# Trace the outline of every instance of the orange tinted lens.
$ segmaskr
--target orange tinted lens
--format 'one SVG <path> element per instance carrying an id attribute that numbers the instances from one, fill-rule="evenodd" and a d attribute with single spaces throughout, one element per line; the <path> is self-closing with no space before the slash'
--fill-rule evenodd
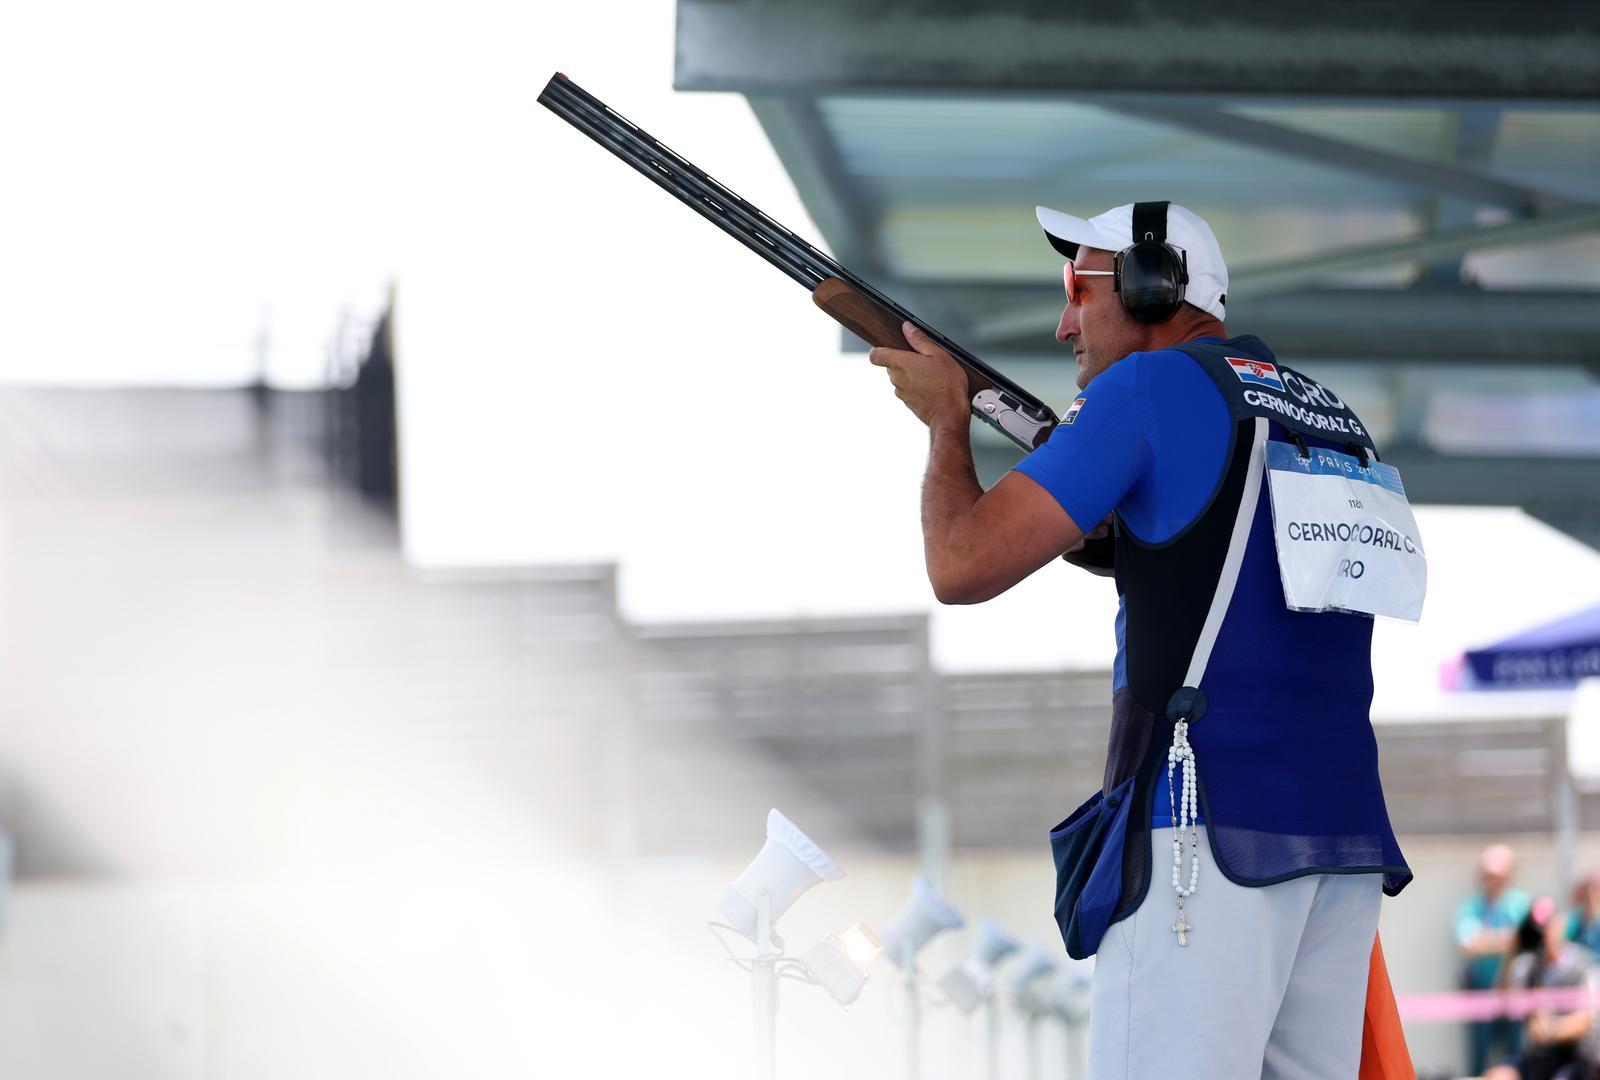
<path id="1" fill-rule="evenodd" d="M 1065 294 L 1069 302 L 1075 301 L 1075 275 L 1073 263 L 1069 261 L 1064 264 L 1064 269 L 1063 273 Z"/>

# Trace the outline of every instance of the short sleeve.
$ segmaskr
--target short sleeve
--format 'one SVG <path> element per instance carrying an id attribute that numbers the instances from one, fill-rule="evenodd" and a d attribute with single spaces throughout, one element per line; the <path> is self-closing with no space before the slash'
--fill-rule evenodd
<path id="1" fill-rule="evenodd" d="M 1505 896 L 1505 907 L 1508 925 L 1515 926 L 1520 924 L 1527 916 L 1531 910 L 1533 901 L 1532 894 L 1519 890 L 1508 890 Z"/>
<path id="2" fill-rule="evenodd" d="M 1072 403 L 1045 443 L 1019 462 L 1015 469 L 1034 480 L 1054 497 L 1079 528 L 1087 533 L 1106 517 L 1131 488 L 1150 461 L 1149 444 L 1143 429 L 1143 407 L 1136 392 L 1138 353 L 1113 364 L 1093 380 Z"/>
<path id="3" fill-rule="evenodd" d="M 1454 934 L 1457 946 L 1466 947 L 1479 930 L 1483 928 L 1484 922 L 1481 912 L 1472 897 L 1460 902 L 1456 910 L 1454 922 Z"/>

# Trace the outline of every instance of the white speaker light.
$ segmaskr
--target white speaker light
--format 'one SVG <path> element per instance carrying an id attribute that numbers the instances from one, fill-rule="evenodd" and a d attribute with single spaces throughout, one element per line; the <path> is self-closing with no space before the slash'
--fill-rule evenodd
<path id="1" fill-rule="evenodd" d="M 871 965 L 882 952 L 885 945 L 866 923 L 858 922 L 838 936 L 840 941 L 851 960 L 864 972 L 870 969 Z"/>
<path id="2" fill-rule="evenodd" d="M 845 872 L 796 826 L 774 808 L 768 813 L 766 842 L 759 853 L 717 903 L 717 909 L 729 923 L 754 943 L 757 937 L 757 905 L 765 889 L 773 925 L 801 894 L 818 883 L 841 879 Z M 773 933 L 774 944 L 779 943 Z"/>
<path id="3" fill-rule="evenodd" d="M 1027 992 L 1030 985 L 1055 973 L 1058 965 L 1042 947 L 1035 945 L 1030 948 L 1021 968 L 1012 975 L 1011 986 L 1013 992 L 1020 994 Z"/>
<path id="4" fill-rule="evenodd" d="M 1048 999 L 1051 1008 L 1071 1024 L 1087 1022 L 1092 994 L 1092 966 L 1075 965 L 1072 969 L 1064 972 L 1053 982 L 1049 990 Z"/>
<path id="5" fill-rule="evenodd" d="M 927 878 L 920 875 L 913 880 L 911 897 L 887 927 L 883 936 L 884 950 L 895 964 L 904 968 L 910 959 L 940 932 L 962 928 L 965 924 L 964 916 L 942 897 Z"/>
<path id="6" fill-rule="evenodd" d="M 842 934 L 829 936 L 811 948 L 802 959 L 803 965 L 841 1006 L 847 1006 L 857 999 L 868 978 L 868 968 L 882 950 L 882 942 L 864 922 L 858 922 Z"/>
<path id="7" fill-rule="evenodd" d="M 987 995 L 992 981 L 994 968 L 1007 957 L 1019 950 L 1019 944 L 988 918 L 979 923 L 977 939 L 970 948 L 962 963 L 946 974 L 939 983 L 949 1000 L 963 1012 L 969 1014 L 983 1002 Z"/>

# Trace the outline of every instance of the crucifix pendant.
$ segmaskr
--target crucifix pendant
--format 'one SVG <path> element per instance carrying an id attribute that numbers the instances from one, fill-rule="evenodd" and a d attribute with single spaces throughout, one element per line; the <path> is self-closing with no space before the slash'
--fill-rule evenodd
<path id="1" fill-rule="evenodd" d="M 1178 936 L 1178 942 L 1180 946 L 1188 945 L 1187 936 L 1188 932 L 1194 927 L 1186 921 L 1186 917 L 1180 901 L 1178 918 L 1171 928 Z"/>

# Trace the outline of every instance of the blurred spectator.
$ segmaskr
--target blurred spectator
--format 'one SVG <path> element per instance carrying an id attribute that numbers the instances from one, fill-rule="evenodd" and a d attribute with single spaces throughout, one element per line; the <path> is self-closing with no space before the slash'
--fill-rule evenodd
<path id="1" fill-rule="evenodd" d="M 1600 871 L 1590 871 L 1574 889 L 1574 909 L 1569 920 L 1569 937 L 1600 956 Z"/>
<path id="2" fill-rule="evenodd" d="M 1464 989 L 1479 990 L 1494 988 L 1500 980 L 1505 959 L 1515 943 L 1515 930 L 1529 913 L 1530 899 L 1526 893 L 1509 887 L 1515 868 L 1515 854 L 1508 845 L 1496 844 L 1484 849 L 1479 860 L 1480 890 L 1462 901 L 1457 909 L 1454 930 L 1462 961 L 1461 984 Z M 1520 1049 L 1521 1026 L 1515 1019 L 1503 1018 L 1468 1023 L 1469 1075 L 1480 1076 L 1491 1060 L 1515 1057 Z"/>
<path id="3" fill-rule="evenodd" d="M 1587 1004 L 1572 1011 L 1541 1010 L 1528 1016 L 1523 1029 L 1523 1045 L 1519 1054 L 1485 1073 L 1485 1080 L 1592 1080 L 1600 1055 L 1600 1032 L 1595 1028 L 1593 1008 Z M 1566 988 L 1585 987 L 1592 997 L 1600 987 L 1600 970 L 1589 950 L 1567 938 L 1568 921 L 1549 897 L 1533 902 L 1526 923 L 1539 934 L 1538 949 L 1517 953 L 1508 966 L 1506 984 L 1515 989 Z"/>

